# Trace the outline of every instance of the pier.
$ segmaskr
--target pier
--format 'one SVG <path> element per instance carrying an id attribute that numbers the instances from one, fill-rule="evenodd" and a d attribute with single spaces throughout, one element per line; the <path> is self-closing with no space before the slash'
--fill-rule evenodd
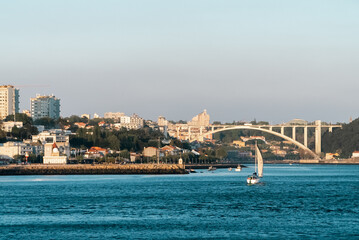
<path id="1" fill-rule="evenodd" d="M 0 166 L 0 175 L 4 176 L 5 175 L 91 175 L 114 174 L 112 175 L 121 174 L 133 174 L 131 175 L 140 174 L 187 174 L 187 172 L 182 165 L 172 164 L 129 164 L 125 165 L 111 164 L 98 164 L 94 165 L 86 164 L 62 165 L 51 165 L 35 164 L 33 165 L 12 165 Z"/>

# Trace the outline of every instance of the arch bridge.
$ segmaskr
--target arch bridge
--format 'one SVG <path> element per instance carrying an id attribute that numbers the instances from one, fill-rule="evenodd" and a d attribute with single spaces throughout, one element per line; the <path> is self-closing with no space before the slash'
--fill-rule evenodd
<path id="1" fill-rule="evenodd" d="M 331 133 L 333 130 L 333 128 L 341 128 L 341 125 L 322 125 L 322 121 L 316 120 L 314 125 L 253 125 L 249 124 L 241 125 L 211 125 L 208 132 L 204 132 L 204 127 L 200 127 L 200 133 L 198 136 L 198 138 L 203 140 L 206 136 L 225 131 L 236 130 L 251 130 L 265 132 L 277 136 L 290 142 L 309 153 L 316 159 L 320 159 L 321 148 L 321 144 L 322 128 L 327 128 Z M 314 152 L 308 148 L 308 128 L 315 128 L 315 150 Z M 296 140 L 296 128 L 304 128 L 304 143 L 300 143 L 300 142 Z M 285 128 L 292 128 L 292 136 L 290 137 L 285 135 Z M 188 128 L 188 137 L 190 141 L 193 140 L 191 134 L 191 125 Z M 280 132 L 275 131 L 274 129 L 280 129 Z"/>

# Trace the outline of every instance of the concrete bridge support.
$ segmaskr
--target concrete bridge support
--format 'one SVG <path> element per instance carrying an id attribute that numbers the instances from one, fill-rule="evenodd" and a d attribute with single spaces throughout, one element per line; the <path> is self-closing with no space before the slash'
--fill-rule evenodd
<path id="1" fill-rule="evenodd" d="M 308 127 L 304 127 L 304 146 L 307 147 L 308 147 Z"/>
<path id="2" fill-rule="evenodd" d="M 296 127 L 292 127 L 292 139 L 295 140 L 296 140 Z"/>
<path id="3" fill-rule="evenodd" d="M 188 136 L 190 142 L 191 140 L 191 127 L 188 127 Z"/>
<path id="4" fill-rule="evenodd" d="M 315 121 L 316 126 L 315 131 L 315 153 L 319 155 L 321 154 L 321 120 L 316 120 L 318 121 Z"/>

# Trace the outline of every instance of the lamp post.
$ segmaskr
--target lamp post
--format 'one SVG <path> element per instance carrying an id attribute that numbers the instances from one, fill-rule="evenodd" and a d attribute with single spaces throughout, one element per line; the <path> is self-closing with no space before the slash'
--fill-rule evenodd
<path id="1" fill-rule="evenodd" d="M 25 154 L 26 162 L 26 164 L 28 164 L 28 160 L 29 154 L 27 151 Z"/>

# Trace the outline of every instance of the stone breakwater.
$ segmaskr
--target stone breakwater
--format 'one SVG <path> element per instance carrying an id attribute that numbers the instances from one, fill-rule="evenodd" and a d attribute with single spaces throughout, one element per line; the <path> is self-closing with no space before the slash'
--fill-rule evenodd
<path id="1" fill-rule="evenodd" d="M 187 172 L 182 165 L 168 164 L 137 164 L 119 165 L 115 164 L 105 165 L 87 165 L 83 164 L 71 165 L 9 165 L 0 167 L 0 175 L 68 175 L 91 175 L 114 174 L 112 175 L 121 174 L 187 174 Z"/>

